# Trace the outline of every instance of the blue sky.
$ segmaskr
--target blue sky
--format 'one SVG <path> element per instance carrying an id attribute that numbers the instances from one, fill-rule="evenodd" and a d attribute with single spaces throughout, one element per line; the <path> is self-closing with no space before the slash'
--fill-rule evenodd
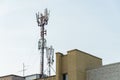
<path id="1" fill-rule="evenodd" d="M 103 64 L 108 64 L 116 62 L 120 62 L 120 30 L 120 22 L 119 24 L 120 18 L 120 1 L 118 0 L 16 0 L 0 0 L 0 56 L 0 76 L 10 74 L 15 74 L 22 75 L 22 72 L 18 72 L 23 69 L 22 68 L 22 63 L 24 62 L 26 66 L 26 75 L 29 74 L 39 73 L 39 53 L 37 49 L 37 45 L 39 37 L 39 28 L 37 25 L 35 13 L 39 12 L 43 12 L 46 7 L 50 10 L 50 16 L 49 23 L 46 27 L 47 31 L 47 35 L 46 37 L 48 46 L 53 45 L 55 52 L 61 52 L 65 54 L 66 54 L 66 51 L 73 49 L 78 49 L 87 52 L 91 54 L 102 58 L 103 60 Z"/>

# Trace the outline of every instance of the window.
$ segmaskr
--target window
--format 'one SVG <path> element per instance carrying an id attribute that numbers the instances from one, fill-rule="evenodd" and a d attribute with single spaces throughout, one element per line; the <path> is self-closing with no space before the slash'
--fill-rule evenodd
<path id="1" fill-rule="evenodd" d="M 63 74 L 63 80 L 68 80 L 68 74 Z"/>

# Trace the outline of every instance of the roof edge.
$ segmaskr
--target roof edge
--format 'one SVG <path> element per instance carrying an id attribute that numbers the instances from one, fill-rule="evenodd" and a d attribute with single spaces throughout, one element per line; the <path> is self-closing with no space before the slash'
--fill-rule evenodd
<path id="1" fill-rule="evenodd" d="M 67 51 L 67 53 L 70 53 L 74 51 L 82 52 L 83 53 L 91 56 L 99 59 L 101 60 L 103 59 L 96 56 L 90 54 L 86 52 L 76 49 L 72 49 L 72 50 Z"/>
<path id="2" fill-rule="evenodd" d="M 24 78 L 24 77 L 17 75 L 13 74 L 9 74 L 11 75 L 0 76 L 0 78 L 12 76 Z"/>

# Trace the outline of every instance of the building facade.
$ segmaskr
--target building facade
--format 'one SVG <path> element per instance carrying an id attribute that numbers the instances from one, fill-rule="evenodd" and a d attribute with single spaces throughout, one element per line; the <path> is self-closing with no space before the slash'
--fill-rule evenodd
<path id="1" fill-rule="evenodd" d="M 102 59 L 95 56 L 89 54 L 85 52 L 75 49 L 73 50 L 71 50 L 67 52 L 67 55 L 63 55 L 62 53 L 56 53 L 56 80 L 81 80 L 79 79 L 83 80 L 86 80 L 86 72 L 87 70 L 97 68 L 102 66 Z"/>
<path id="2" fill-rule="evenodd" d="M 4 76 L 0 77 L 0 80 L 25 80 L 24 77 L 19 76 L 15 75 L 6 75 L 8 76 Z"/>

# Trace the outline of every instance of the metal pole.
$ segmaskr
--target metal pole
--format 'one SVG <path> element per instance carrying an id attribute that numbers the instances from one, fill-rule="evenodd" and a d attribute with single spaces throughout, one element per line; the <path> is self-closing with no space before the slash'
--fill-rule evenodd
<path id="1" fill-rule="evenodd" d="M 50 63 L 50 59 L 48 65 L 49 63 L 49 77 L 51 74 Z"/>
<path id="2" fill-rule="evenodd" d="M 39 12 L 36 14 L 37 22 L 39 27 L 41 27 L 40 30 L 41 32 L 40 33 L 41 39 L 39 41 L 38 46 L 39 44 L 38 48 L 41 52 L 40 55 L 41 53 L 40 60 L 40 78 L 43 78 L 44 76 L 44 50 L 46 46 L 45 43 L 46 45 L 46 39 L 45 41 L 44 35 L 46 34 L 46 30 L 44 28 L 45 24 L 46 26 L 48 22 L 48 18 L 49 14 L 47 10 L 48 9 L 45 9 L 45 13 L 43 14 L 41 13 L 40 15 Z"/>
<path id="3" fill-rule="evenodd" d="M 41 32 L 42 44 L 41 57 L 42 61 L 41 62 L 41 77 L 43 77 L 44 73 L 43 74 L 44 66 L 44 25 L 42 25 L 41 28 Z"/>
<path id="4" fill-rule="evenodd" d="M 23 62 L 23 78 L 24 76 L 25 70 L 25 66 Z"/>

